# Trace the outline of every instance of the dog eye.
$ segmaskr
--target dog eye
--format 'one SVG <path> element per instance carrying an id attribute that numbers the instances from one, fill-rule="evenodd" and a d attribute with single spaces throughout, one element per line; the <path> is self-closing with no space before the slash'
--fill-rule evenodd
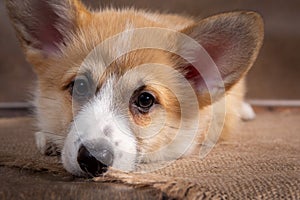
<path id="1" fill-rule="evenodd" d="M 91 97 L 92 94 L 91 89 L 91 85 L 88 80 L 85 76 L 84 76 L 76 78 L 71 84 L 70 91 L 70 92 L 72 96 L 76 101 L 80 101 L 81 102 L 87 100 Z"/>
<path id="2" fill-rule="evenodd" d="M 142 93 L 138 96 L 137 101 L 136 103 L 140 111 L 144 112 L 144 113 L 149 111 L 149 110 L 153 105 L 155 102 L 155 97 L 151 94 L 147 92 L 144 92 Z"/>

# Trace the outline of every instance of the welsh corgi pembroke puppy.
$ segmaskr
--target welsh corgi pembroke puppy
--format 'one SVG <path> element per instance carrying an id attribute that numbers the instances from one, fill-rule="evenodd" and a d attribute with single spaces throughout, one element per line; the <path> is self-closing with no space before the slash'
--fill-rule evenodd
<path id="1" fill-rule="evenodd" d="M 106 172 L 109 167 L 129 172 L 137 170 L 140 163 L 154 164 L 163 161 L 171 161 L 183 156 L 200 153 L 204 146 L 213 146 L 221 134 L 224 139 L 236 127 L 241 119 L 251 120 L 255 115 L 251 107 L 243 101 L 245 91 L 244 78 L 256 59 L 263 40 L 263 21 L 259 14 L 247 11 L 223 13 L 200 20 L 171 14 L 162 14 L 132 9 L 103 9 L 99 11 L 89 11 L 79 0 L 7 0 L 6 4 L 18 37 L 25 54 L 38 77 L 35 92 L 36 121 L 38 130 L 35 135 L 38 149 L 45 155 L 61 155 L 63 166 L 70 173 L 80 176 L 98 176 Z"/>

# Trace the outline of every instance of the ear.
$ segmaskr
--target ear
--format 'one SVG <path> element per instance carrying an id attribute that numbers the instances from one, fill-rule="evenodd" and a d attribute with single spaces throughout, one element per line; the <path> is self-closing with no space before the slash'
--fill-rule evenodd
<path id="1" fill-rule="evenodd" d="M 21 42 L 26 54 L 38 54 L 47 57 L 60 52 L 60 46 L 63 45 L 69 35 L 74 32 L 78 25 L 78 21 L 79 9 L 84 10 L 84 8 L 77 0 L 7 0 L 6 3 L 9 13 L 11 19 L 17 32 L 17 35 Z"/>
<path id="2" fill-rule="evenodd" d="M 224 91 L 228 90 L 244 76 L 251 67 L 257 56 L 263 40 L 263 22 L 261 16 L 253 12 L 233 12 L 218 15 L 204 19 L 198 23 L 186 28 L 182 32 L 196 41 L 197 45 L 189 44 L 186 39 L 178 41 L 180 55 L 184 58 L 180 62 L 181 67 L 184 69 L 186 78 L 193 84 L 195 90 L 202 99 L 208 98 L 213 101 L 217 100 L 224 95 Z M 197 47 L 198 44 L 202 46 Z"/>

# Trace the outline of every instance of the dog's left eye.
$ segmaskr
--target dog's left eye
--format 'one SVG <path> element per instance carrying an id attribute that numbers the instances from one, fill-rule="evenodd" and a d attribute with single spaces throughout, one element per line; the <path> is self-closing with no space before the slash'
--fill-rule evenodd
<path id="1" fill-rule="evenodd" d="M 72 96 L 76 101 L 80 101 L 81 102 L 89 99 L 92 95 L 92 90 L 91 85 L 88 79 L 84 76 L 83 76 L 75 79 L 71 84 L 70 88 L 70 92 Z"/>
<path id="2" fill-rule="evenodd" d="M 152 106 L 153 106 L 155 102 L 155 98 L 151 93 L 147 92 L 143 92 L 138 96 L 137 100 L 136 104 L 137 104 L 139 110 L 144 113 L 147 113 Z"/>

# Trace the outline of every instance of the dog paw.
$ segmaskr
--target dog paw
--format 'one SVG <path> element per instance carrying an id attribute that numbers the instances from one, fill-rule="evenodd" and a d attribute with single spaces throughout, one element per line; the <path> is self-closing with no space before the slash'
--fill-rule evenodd
<path id="1" fill-rule="evenodd" d="M 56 142 L 62 139 L 60 138 L 62 137 L 54 135 L 46 134 L 42 132 L 36 132 L 35 135 L 35 139 L 38 150 L 43 154 L 49 156 L 57 156 L 61 155 L 61 153 L 62 145 Z"/>
<path id="2" fill-rule="evenodd" d="M 241 110 L 240 115 L 242 120 L 247 121 L 255 119 L 256 115 L 253 109 L 250 104 L 249 104 L 245 102 L 244 103 L 243 101 Z"/>

